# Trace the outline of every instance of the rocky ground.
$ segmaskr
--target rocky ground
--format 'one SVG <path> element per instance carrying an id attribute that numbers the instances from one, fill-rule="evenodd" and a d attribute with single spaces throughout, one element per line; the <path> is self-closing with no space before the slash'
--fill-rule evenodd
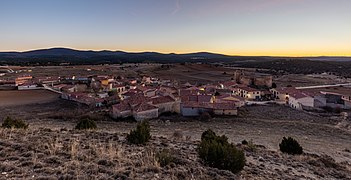
<path id="1" fill-rule="evenodd" d="M 274 105 L 266 106 L 253 106 L 242 109 L 239 117 L 215 118 L 208 122 L 202 122 L 195 119 L 189 119 L 176 116 L 163 117 L 157 120 L 151 120 L 152 140 L 145 146 L 137 146 L 128 144 L 125 139 L 127 133 L 137 125 L 133 122 L 114 122 L 103 116 L 99 116 L 98 127 L 97 131 L 80 131 L 72 130 L 76 123 L 75 116 L 85 111 L 82 107 L 61 100 L 53 103 L 0 108 L 0 120 L 8 115 L 26 120 L 30 127 L 26 130 L 16 130 L 0 129 L 0 179 L 135 179 L 351 179 L 351 132 L 345 127 L 350 121 L 337 116 L 314 114 L 296 111 L 286 107 Z M 244 149 L 247 161 L 243 171 L 238 174 L 207 167 L 197 157 L 196 148 L 202 132 L 210 127 L 219 134 L 228 136 L 230 142 L 238 144 L 243 140 L 250 140 L 257 145 L 248 147 L 239 144 L 238 148 Z M 278 150 L 278 145 L 283 136 L 291 136 L 297 139 L 303 147 L 305 152 L 303 155 L 294 156 L 283 154 Z M 154 155 L 162 149 L 170 149 L 175 158 L 175 162 L 165 167 L 161 167 Z"/>
<path id="2" fill-rule="evenodd" d="M 237 174 L 208 167 L 202 164 L 196 153 L 197 142 L 178 135 L 172 137 L 154 136 L 146 146 L 129 145 L 125 139 L 126 134 L 97 131 L 79 131 L 63 129 L 59 130 L 53 130 L 46 128 L 41 128 L 36 130 L 8 130 L 2 129 L 0 133 L 0 159 L 1 163 L 0 168 L 1 175 L 0 179 L 96 179 L 351 179 L 351 163 L 336 163 L 333 158 L 325 155 L 321 156 L 307 153 L 299 156 L 292 156 L 269 150 L 262 146 L 249 147 L 240 145 L 237 146 L 245 150 L 247 161 L 244 170 Z M 170 149 L 176 160 L 168 166 L 163 167 L 157 162 L 155 154 L 163 149 Z"/>

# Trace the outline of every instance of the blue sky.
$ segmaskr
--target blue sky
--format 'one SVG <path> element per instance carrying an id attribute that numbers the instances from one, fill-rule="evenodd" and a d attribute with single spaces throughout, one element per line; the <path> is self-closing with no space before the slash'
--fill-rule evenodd
<path id="1" fill-rule="evenodd" d="M 55 0 L 0 0 L 0 51 L 21 51 L 33 49 L 55 47 L 68 47 L 78 49 L 139 51 L 151 51 L 184 53 L 185 52 L 205 51 L 236 55 L 286 55 L 293 56 L 316 55 L 351 55 L 351 0 L 345 0 Z"/>

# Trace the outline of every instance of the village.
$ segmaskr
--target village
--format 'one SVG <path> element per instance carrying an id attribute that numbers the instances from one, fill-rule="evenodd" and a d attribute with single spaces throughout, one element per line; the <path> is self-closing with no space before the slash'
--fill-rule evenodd
<path id="1" fill-rule="evenodd" d="M 184 83 L 174 80 L 161 78 L 154 76 L 145 75 L 122 77 L 124 76 L 102 75 L 76 76 L 63 77 L 53 76 L 38 77 L 30 75 L 30 71 L 25 75 L 17 76 L 13 79 L 0 80 L 0 89 L 6 90 L 16 90 L 20 91 L 41 89 L 45 89 L 59 94 L 62 99 L 83 104 L 93 109 L 102 109 L 108 112 L 112 118 L 117 119 L 133 118 L 137 121 L 157 118 L 163 114 L 172 113 L 180 114 L 185 117 L 199 117 L 205 119 L 215 116 L 236 116 L 241 107 L 254 104 L 279 104 L 290 107 L 297 110 L 301 110 L 319 112 L 339 112 L 351 109 L 351 84 L 339 84 L 303 87 L 278 87 L 273 81 L 273 75 L 247 70 L 235 70 L 231 79 L 227 81 L 205 84 L 193 84 L 188 82 Z"/>
<path id="2" fill-rule="evenodd" d="M 326 177 L 333 179 L 348 177 L 350 164 L 350 102 L 350 80 L 329 73 L 317 74 L 271 74 L 262 69 L 241 68 L 211 64 L 188 63 L 184 64 L 144 64 L 64 66 L 13 66 L 8 68 L 0 78 L 0 118 L 4 122 L 9 117 L 27 123 L 27 129 L 11 129 L 1 128 L 0 134 L 2 142 L 0 148 L 3 154 L 2 177 L 26 178 L 47 176 L 56 177 L 65 174 L 88 174 L 94 169 L 93 177 L 110 177 L 112 172 L 118 171 L 114 175 L 131 171 L 131 179 L 145 176 L 147 180 L 159 174 L 161 179 L 167 179 L 172 173 L 185 170 L 188 174 L 195 173 L 190 169 L 203 169 L 196 176 L 202 179 L 229 179 L 233 177 L 252 179 L 259 174 L 267 179 L 288 179 L 292 177 L 300 177 L 304 179 L 322 179 Z M 207 129 L 212 129 L 221 136 L 225 136 L 239 148 L 243 148 L 247 162 L 239 175 L 203 165 L 198 156 L 197 152 L 202 135 Z M 146 145 L 134 145 L 128 142 L 128 135 L 144 123 L 149 124 L 151 139 Z M 296 138 L 304 149 L 303 155 L 288 155 L 279 151 L 279 146 L 282 138 L 287 136 Z M 155 159 L 163 149 L 169 149 L 176 164 L 163 167 Z M 83 121 L 95 122 L 95 128 L 81 130 L 76 127 Z M 155 164 L 142 164 L 147 156 Z M 187 179 L 182 175 L 176 175 L 181 179 Z M 332 165 L 323 167 L 325 162 Z M 155 166 L 158 170 L 148 170 Z M 26 157 L 30 153 L 34 155 Z"/>

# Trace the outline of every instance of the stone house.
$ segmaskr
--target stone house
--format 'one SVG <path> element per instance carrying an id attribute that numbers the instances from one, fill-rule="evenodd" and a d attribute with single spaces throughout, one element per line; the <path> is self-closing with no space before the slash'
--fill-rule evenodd
<path id="1" fill-rule="evenodd" d="M 243 84 L 248 86 L 249 85 L 261 86 L 272 87 L 273 81 L 273 76 L 269 74 L 260 73 L 254 72 L 245 71 L 241 70 L 237 70 L 234 74 L 234 80 L 238 83 Z"/>
<path id="2" fill-rule="evenodd" d="M 299 110 L 304 110 L 306 108 L 313 108 L 314 106 L 314 98 L 306 93 L 298 91 L 298 92 L 291 94 L 289 94 L 289 99 L 288 103 L 290 107 Z"/>
<path id="3" fill-rule="evenodd" d="M 259 100 L 261 97 L 261 91 L 257 89 L 249 87 L 239 87 L 238 90 L 238 94 L 239 96 L 244 98 L 248 100 Z"/>
<path id="4" fill-rule="evenodd" d="M 111 113 L 112 118 L 116 119 L 119 118 L 124 118 L 129 117 L 133 115 L 131 106 L 127 103 L 125 102 L 121 102 L 123 103 L 117 104 L 112 106 L 112 115 Z"/>
<path id="5" fill-rule="evenodd" d="M 236 104 L 230 103 L 213 103 L 212 106 L 213 111 L 215 115 L 230 115 L 230 116 L 234 115 L 238 115 L 238 107 L 234 105 Z"/>
<path id="6" fill-rule="evenodd" d="M 158 111 L 158 107 L 151 105 L 145 102 L 138 105 L 133 109 L 133 117 L 138 121 L 140 121 L 150 119 L 157 118 L 159 114 Z"/>
<path id="7" fill-rule="evenodd" d="M 180 113 L 180 105 L 179 101 L 177 101 L 170 96 L 158 96 L 160 97 L 151 98 L 150 100 L 152 105 L 153 105 L 159 108 L 158 109 L 159 114 L 163 113 L 164 112 L 175 112 Z"/>

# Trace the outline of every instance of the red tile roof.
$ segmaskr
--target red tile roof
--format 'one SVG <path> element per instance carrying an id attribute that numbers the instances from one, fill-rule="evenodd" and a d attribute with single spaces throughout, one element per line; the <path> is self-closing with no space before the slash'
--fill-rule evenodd
<path id="1" fill-rule="evenodd" d="M 294 92 L 296 93 L 289 94 L 289 96 L 295 98 L 295 99 L 299 99 L 307 97 L 312 97 L 307 93 L 299 91 Z"/>
<path id="2" fill-rule="evenodd" d="M 143 96 L 143 94 L 136 94 L 132 96 L 131 96 L 127 99 L 126 100 L 131 106 L 135 106 L 142 103 L 146 101 L 146 97 Z"/>
<path id="3" fill-rule="evenodd" d="M 156 90 L 156 88 L 155 87 L 147 86 L 137 86 L 137 89 L 143 91 L 143 92 L 151 90 Z"/>
<path id="4" fill-rule="evenodd" d="M 159 96 L 161 97 L 152 98 L 151 100 L 152 104 L 160 104 L 172 102 L 176 101 L 172 98 L 173 97 L 168 96 Z"/>
<path id="5" fill-rule="evenodd" d="M 141 112 L 151 110 L 158 109 L 158 108 L 145 102 L 143 103 L 142 103 L 135 107 L 134 111 L 137 112 Z"/>
<path id="6" fill-rule="evenodd" d="M 122 112 L 125 111 L 132 110 L 131 106 L 127 103 L 126 102 L 122 102 L 122 103 L 114 105 L 113 104 L 113 109 L 117 109 L 117 110 Z"/>

